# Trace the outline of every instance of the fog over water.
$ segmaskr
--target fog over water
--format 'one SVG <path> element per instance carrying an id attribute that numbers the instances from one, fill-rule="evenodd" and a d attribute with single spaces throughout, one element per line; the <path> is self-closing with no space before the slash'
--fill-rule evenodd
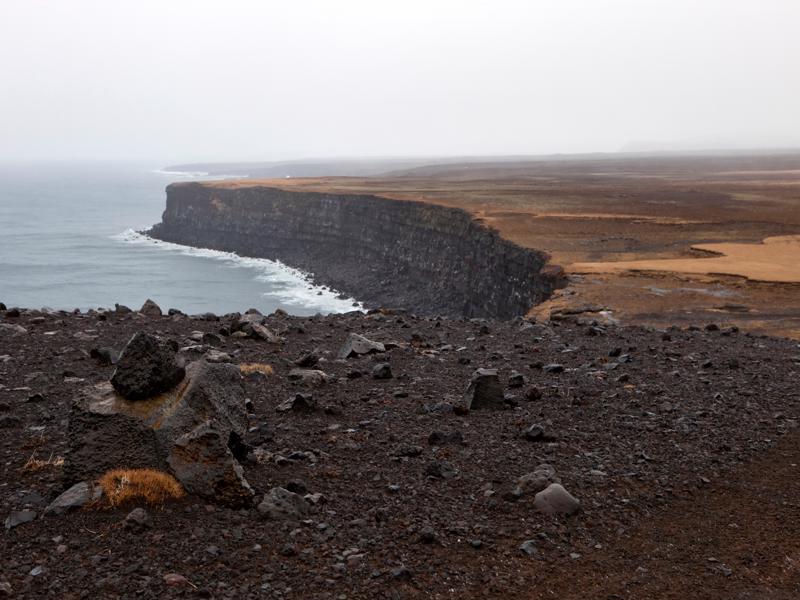
<path id="1" fill-rule="evenodd" d="M 0 5 L 0 158 L 98 159 L 127 158 L 184 162 L 195 160 L 268 160 L 303 157 L 510 154 L 658 149 L 800 146 L 800 3 L 795 0 L 519 0 L 294 1 L 290 2 L 107 0 L 4 0 Z"/>

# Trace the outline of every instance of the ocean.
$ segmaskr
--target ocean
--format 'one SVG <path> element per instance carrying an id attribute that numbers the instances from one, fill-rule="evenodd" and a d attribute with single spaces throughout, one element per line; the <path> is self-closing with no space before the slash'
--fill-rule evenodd
<path id="1" fill-rule="evenodd" d="M 188 313 L 214 312 L 223 313 L 256 308 L 266 314 L 279 308 L 296 315 L 353 311 L 355 300 L 341 298 L 332 290 L 310 284 L 307 275 L 270 260 L 239 257 L 233 254 L 160 242 L 137 233 L 159 222 L 165 206 L 165 186 L 174 181 L 203 179 L 203 173 L 162 172 L 157 164 L 122 162 L 44 163 L 0 162 L 0 301 L 10 306 L 72 310 L 114 306 L 116 302 L 136 309 L 149 297 L 165 309 L 173 307 Z"/>

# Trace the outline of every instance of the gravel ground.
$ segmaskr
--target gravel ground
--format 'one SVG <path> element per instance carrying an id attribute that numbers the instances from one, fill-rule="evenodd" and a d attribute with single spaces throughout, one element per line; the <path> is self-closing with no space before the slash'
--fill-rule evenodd
<path id="1" fill-rule="evenodd" d="M 772 448 L 798 425 L 800 350 L 796 342 L 701 326 L 684 330 L 600 327 L 580 320 L 543 326 L 520 320 L 504 322 L 422 319 L 397 313 L 300 318 L 271 314 L 265 324 L 282 337 L 280 343 L 222 335 L 218 348 L 239 363 L 268 363 L 275 374 L 246 377 L 245 385 L 253 406 L 245 477 L 261 496 L 276 485 L 323 496 L 302 521 L 264 520 L 255 508 L 235 510 L 211 505 L 190 496 L 164 506 L 145 506 L 153 524 L 140 530 L 123 527 L 126 515 L 138 505 L 41 517 L 45 505 L 63 490 L 59 465 L 25 469 L 28 459 L 65 456 L 68 407 L 80 388 L 109 379 L 114 369 L 89 356 L 92 347 L 122 348 L 133 333 L 148 330 L 187 345 L 191 332 L 227 333 L 233 316 L 210 320 L 179 315 L 158 317 L 139 314 L 0 311 L 0 517 L 28 508 L 38 517 L 0 534 L 0 591 L 31 598 L 305 598 L 538 597 L 537 581 L 548 580 L 554 591 L 590 560 L 599 573 L 609 546 L 673 506 L 703 501 L 705 490 L 725 483 L 740 466 Z M 534 507 L 534 494 L 515 492 L 518 478 L 544 463 L 551 465 L 565 488 L 582 503 L 579 513 L 569 516 L 547 516 Z M 497 369 L 506 393 L 504 409 L 461 411 L 465 389 L 476 368 Z M 336 355 L 350 332 L 387 344 L 387 352 L 342 360 Z M 288 378 L 297 360 L 312 352 L 328 381 L 314 386 Z M 276 412 L 277 406 L 298 392 L 311 393 L 318 408 L 312 412 Z M 389 363 L 392 377 L 376 380 L 372 371 L 378 363 Z M 429 438 L 435 432 L 460 433 L 438 442 Z M 524 436 L 530 425 L 539 425 L 544 434 Z M 170 586 L 168 573 L 184 576 Z"/>

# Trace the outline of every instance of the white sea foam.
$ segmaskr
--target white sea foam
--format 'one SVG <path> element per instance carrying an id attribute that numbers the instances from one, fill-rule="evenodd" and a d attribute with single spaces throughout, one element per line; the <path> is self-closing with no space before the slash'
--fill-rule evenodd
<path id="1" fill-rule="evenodd" d="M 128 229 L 111 237 L 121 242 L 152 247 L 189 256 L 221 261 L 231 268 L 246 268 L 254 271 L 254 279 L 268 283 L 270 288 L 261 295 L 275 299 L 282 304 L 314 309 L 324 313 L 337 313 L 364 309 L 354 298 L 339 298 L 337 292 L 327 287 L 313 284 L 309 275 L 301 271 L 290 267 L 278 261 L 260 258 L 243 257 L 231 252 L 192 247 L 154 239 L 133 229 Z"/>

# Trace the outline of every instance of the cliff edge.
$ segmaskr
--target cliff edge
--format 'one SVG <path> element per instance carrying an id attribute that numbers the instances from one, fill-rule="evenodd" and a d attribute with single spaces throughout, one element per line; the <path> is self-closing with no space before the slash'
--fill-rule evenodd
<path id="1" fill-rule="evenodd" d="M 547 264 L 549 256 L 544 252 L 523 248 L 505 239 L 461 209 L 365 194 L 346 194 L 285 190 L 267 186 L 231 187 L 192 182 L 171 184 L 167 188 L 167 205 L 161 221 L 148 233 L 154 238 L 181 244 L 234 252 L 243 256 L 272 259 L 313 274 L 314 281 L 355 297 L 368 306 L 386 306 L 406 309 L 421 315 L 506 318 L 524 315 L 531 307 L 547 299 L 561 282 L 561 268 Z"/>

